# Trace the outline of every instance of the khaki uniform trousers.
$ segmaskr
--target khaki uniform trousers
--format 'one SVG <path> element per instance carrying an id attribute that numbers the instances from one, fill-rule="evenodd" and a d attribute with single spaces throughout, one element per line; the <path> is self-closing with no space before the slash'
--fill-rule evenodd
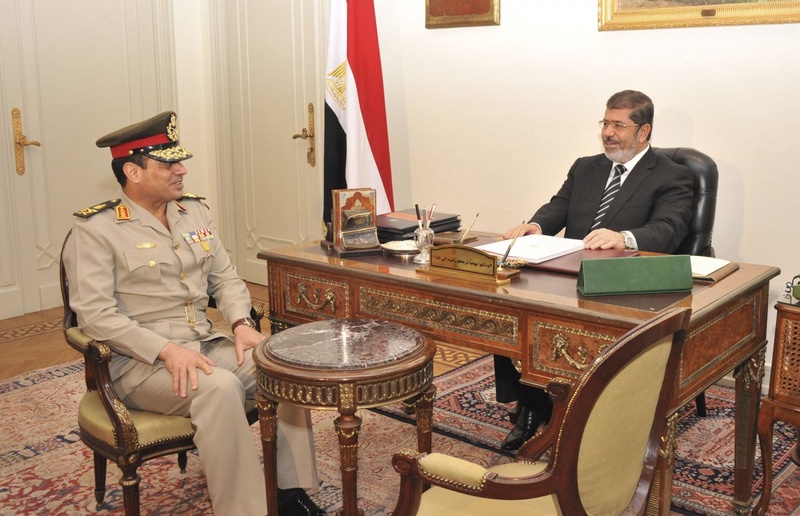
<path id="1" fill-rule="evenodd" d="M 186 398 L 173 395 L 172 376 L 165 367 L 139 363 L 114 383 L 125 405 L 135 409 L 190 417 L 196 429 L 194 442 L 198 450 L 201 468 L 206 478 L 213 511 L 217 516 L 262 515 L 267 513 L 265 484 L 262 466 L 251 429 L 248 425 L 243 407 L 246 399 L 252 399 L 256 391 L 255 365 L 252 356 L 252 349 L 247 351 L 243 365 L 237 367 L 235 350 L 232 342 L 224 338 L 201 344 L 201 352 L 216 363 L 210 376 L 198 370 L 198 389 L 194 391 L 188 388 Z M 278 409 L 278 487 L 283 488 L 299 487 L 316 489 L 319 485 L 316 470 L 315 456 L 310 414 L 308 410 L 281 404 Z M 139 384 L 129 385 L 125 378 L 137 379 Z M 151 369 L 151 374 L 141 381 L 144 371 Z"/>

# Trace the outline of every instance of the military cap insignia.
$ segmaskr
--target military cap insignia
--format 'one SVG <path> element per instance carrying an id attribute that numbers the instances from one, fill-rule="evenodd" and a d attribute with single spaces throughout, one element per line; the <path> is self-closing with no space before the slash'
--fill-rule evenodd
<path id="1" fill-rule="evenodd" d="M 166 111 L 146 120 L 130 125 L 99 138 L 95 144 L 99 147 L 109 147 L 114 159 L 129 157 L 135 153 L 141 153 L 149 158 L 169 163 L 181 161 L 192 157 L 191 153 L 180 145 L 178 138 L 179 134 L 176 114 L 172 111 Z"/>
<path id="2" fill-rule="evenodd" d="M 169 139 L 174 142 L 178 142 L 179 134 L 177 126 L 177 121 L 176 114 L 173 113 L 170 118 L 169 123 L 166 129 L 166 133 Z"/>
<path id="3" fill-rule="evenodd" d="M 74 211 L 73 215 L 78 217 L 87 219 L 94 215 L 103 211 L 110 208 L 113 208 L 120 204 L 121 199 L 113 199 L 75 212 Z"/>

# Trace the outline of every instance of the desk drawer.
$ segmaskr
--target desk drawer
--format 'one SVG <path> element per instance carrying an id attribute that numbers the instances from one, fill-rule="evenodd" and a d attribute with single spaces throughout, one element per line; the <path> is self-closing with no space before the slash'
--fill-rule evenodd
<path id="1" fill-rule="evenodd" d="M 290 268 L 270 267 L 270 313 L 278 317 L 301 322 L 331 318 L 347 319 L 352 316 L 350 301 L 351 297 L 350 284 L 334 276 L 307 270 L 294 270 Z"/>
<path id="2" fill-rule="evenodd" d="M 625 333 L 625 329 L 572 319 L 534 316 L 528 320 L 528 333 L 531 349 L 530 362 L 523 365 L 522 375 L 544 385 L 548 380 L 548 376 L 541 373 L 548 373 L 552 376 L 561 376 L 571 378 L 577 378 L 601 352 L 614 342 L 617 338 Z"/>

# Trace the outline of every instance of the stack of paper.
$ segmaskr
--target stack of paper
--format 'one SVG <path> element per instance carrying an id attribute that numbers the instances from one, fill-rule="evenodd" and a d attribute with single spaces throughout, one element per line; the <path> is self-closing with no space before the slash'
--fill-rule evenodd
<path id="1" fill-rule="evenodd" d="M 557 257 L 566 255 L 584 249 L 584 244 L 582 240 L 564 238 L 537 234 L 519 237 L 514 244 L 509 253 L 507 260 L 522 260 L 530 264 L 538 264 Z M 479 246 L 477 248 L 495 255 L 504 256 L 512 240 L 504 240 Z"/>

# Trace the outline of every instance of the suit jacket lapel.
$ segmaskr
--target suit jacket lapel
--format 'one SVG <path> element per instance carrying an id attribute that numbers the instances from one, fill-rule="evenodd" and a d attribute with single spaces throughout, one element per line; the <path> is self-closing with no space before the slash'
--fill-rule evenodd
<path id="1" fill-rule="evenodd" d="M 651 175 L 656 164 L 657 158 L 651 147 L 629 174 L 622 185 L 609 209 L 604 217 L 603 226 L 607 226 L 610 223 L 625 204 L 635 193 L 641 184 Z"/>

